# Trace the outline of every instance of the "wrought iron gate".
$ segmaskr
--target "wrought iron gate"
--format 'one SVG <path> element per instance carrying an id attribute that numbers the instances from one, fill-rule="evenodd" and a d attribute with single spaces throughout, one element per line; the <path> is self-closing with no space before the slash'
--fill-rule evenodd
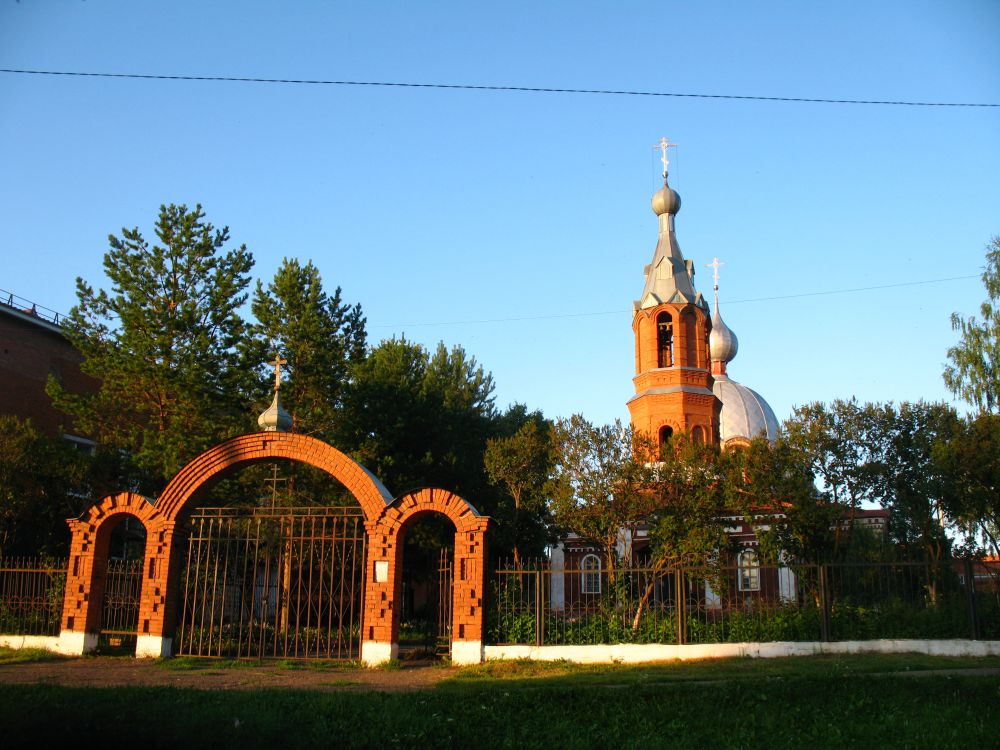
<path id="1" fill-rule="evenodd" d="M 109 559 L 101 609 L 101 620 L 98 643 L 100 649 L 134 653 L 137 639 L 142 577 L 142 560 Z"/>
<path id="2" fill-rule="evenodd" d="M 360 507 L 311 507 L 256 509 L 202 508 L 191 516 L 187 560 L 182 583 L 182 609 L 176 652 L 183 655 L 265 658 L 270 657 L 351 659 L 359 657 L 364 589 L 365 532 Z"/>
<path id="3" fill-rule="evenodd" d="M 453 550 L 446 548 L 441 548 L 439 555 L 437 595 L 438 594 L 436 642 L 436 657 L 450 657 L 451 653 L 453 601 Z"/>

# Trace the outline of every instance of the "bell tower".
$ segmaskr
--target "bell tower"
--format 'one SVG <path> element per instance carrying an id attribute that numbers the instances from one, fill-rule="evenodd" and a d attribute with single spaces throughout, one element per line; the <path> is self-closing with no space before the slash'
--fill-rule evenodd
<path id="1" fill-rule="evenodd" d="M 649 434 L 662 444 L 675 432 L 688 431 L 696 441 L 718 442 L 720 404 L 713 393 L 709 341 L 711 326 L 708 304 L 701 294 L 695 291 L 693 262 L 684 259 L 675 235 L 675 217 L 681 206 L 679 194 L 669 187 L 667 149 L 673 146 L 664 137 L 658 146 L 662 153 L 664 186 L 652 197 L 652 208 L 659 221 L 659 235 L 652 262 L 644 268 L 645 283 L 640 299 L 634 302 L 633 330 L 635 342 L 635 394 L 628 402 L 633 429 Z"/>

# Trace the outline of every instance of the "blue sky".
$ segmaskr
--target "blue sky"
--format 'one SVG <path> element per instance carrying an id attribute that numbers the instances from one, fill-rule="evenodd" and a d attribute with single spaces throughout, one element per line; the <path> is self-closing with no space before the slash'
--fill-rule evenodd
<path id="1" fill-rule="evenodd" d="M 712 257 L 722 259 L 722 314 L 742 343 L 729 374 L 764 395 L 782 420 L 797 403 L 855 396 L 862 400 L 949 399 L 940 375 L 953 334 L 948 315 L 974 313 L 984 295 L 979 279 L 985 243 L 1000 231 L 1000 108 L 873 106 L 569 94 L 50 77 L 0 74 L 0 288 L 63 312 L 73 304 L 76 276 L 100 286 L 107 234 L 137 225 L 149 235 L 160 203 L 202 203 L 209 218 L 251 249 L 265 282 L 286 255 L 315 261 L 328 287 L 363 305 L 373 342 L 399 334 L 426 344 L 460 344 L 496 376 L 498 406 L 519 400 L 554 417 L 580 412 L 598 423 L 626 417 L 633 367 L 631 307 L 654 249 L 657 223 L 648 205 L 661 167 L 651 146 L 664 134 L 681 145 L 671 159 L 671 184 L 684 197 L 676 228 L 682 249 L 697 267 L 696 287 L 710 297 Z M 233 3 L 0 0 L 0 68 L 551 87 L 799 97 L 1000 103 L 1000 2 L 957 2 L 469 3 Z M 855 292 L 845 290 L 933 280 L 922 284 Z"/>

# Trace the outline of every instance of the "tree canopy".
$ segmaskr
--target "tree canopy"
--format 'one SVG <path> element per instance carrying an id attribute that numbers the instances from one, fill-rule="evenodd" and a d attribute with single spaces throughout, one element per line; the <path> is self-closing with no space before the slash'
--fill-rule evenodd
<path id="1" fill-rule="evenodd" d="M 50 379 L 48 390 L 58 408 L 74 416 L 79 428 L 102 443 L 124 450 L 142 471 L 142 488 L 150 493 L 163 485 L 184 463 L 206 447 L 248 423 L 248 370 L 241 348 L 247 338 L 247 327 L 238 310 L 246 300 L 253 259 L 245 246 L 226 249 L 230 233 L 207 222 L 201 207 L 161 206 L 155 226 L 156 243 L 150 244 L 137 228 L 123 229 L 120 237 L 111 234 L 103 265 L 112 289 L 97 291 L 82 279 L 77 279 L 77 303 L 64 323 L 63 332 L 83 356 L 82 371 L 101 383 L 93 396 L 67 392 L 56 379 Z"/>
<path id="2" fill-rule="evenodd" d="M 997 413 L 1000 409 L 1000 236 L 996 236 L 986 247 L 986 265 L 981 278 L 988 298 L 980 305 L 980 319 L 975 316 L 964 317 L 954 312 L 951 317 L 952 328 L 960 333 L 960 342 L 946 351 L 950 363 L 945 368 L 943 375 L 945 383 L 954 395 L 973 405 L 980 412 Z"/>

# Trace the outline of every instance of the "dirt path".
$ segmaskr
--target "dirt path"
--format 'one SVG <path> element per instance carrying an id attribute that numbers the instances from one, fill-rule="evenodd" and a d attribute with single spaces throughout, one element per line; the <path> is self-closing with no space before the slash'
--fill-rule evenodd
<path id="1" fill-rule="evenodd" d="M 349 690 L 406 691 L 432 687 L 450 674 L 450 669 L 426 663 L 408 664 L 393 670 L 350 668 L 310 668 L 297 669 L 265 664 L 233 668 L 217 668 L 209 663 L 203 668 L 184 670 L 168 668 L 152 660 L 141 660 L 119 657 L 98 656 L 59 660 L 0 665 L 0 684 L 46 684 L 73 687 L 156 686 L 227 690 L 272 688 L 322 690 Z"/>

